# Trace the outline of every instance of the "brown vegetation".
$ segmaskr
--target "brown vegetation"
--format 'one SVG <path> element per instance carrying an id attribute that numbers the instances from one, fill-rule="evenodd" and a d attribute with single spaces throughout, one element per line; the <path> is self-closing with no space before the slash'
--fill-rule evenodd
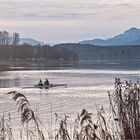
<path id="1" fill-rule="evenodd" d="M 47 129 L 43 125 L 37 116 L 31 108 L 29 102 L 26 97 L 22 94 L 15 91 L 9 92 L 8 94 L 12 95 L 12 99 L 16 102 L 19 111 L 21 115 L 21 125 L 24 130 L 22 132 L 21 139 L 34 140 L 53 140 L 51 139 L 58 140 L 125 140 L 129 139 L 133 140 L 136 139 L 140 139 L 140 89 L 139 80 L 135 85 L 130 82 L 126 81 L 124 85 L 119 78 L 115 78 L 115 88 L 113 93 L 108 92 L 109 99 L 110 105 L 109 111 L 105 111 L 103 107 L 99 109 L 96 104 L 97 112 L 97 120 L 92 120 L 92 113 L 89 113 L 87 110 L 83 109 L 81 113 L 77 117 L 73 123 L 72 128 L 70 127 L 69 120 L 69 116 L 65 115 L 63 119 L 59 119 L 59 115 L 55 113 L 56 119 L 55 131 L 55 135 L 51 134 L 51 138 Z M 12 129 L 9 124 L 10 120 L 10 116 L 6 120 L 4 115 L 2 115 L 0 123 L 0 139 L 5 140 L 13 140 Z M 24 138 L 23 136 L 24 133 Z"/>

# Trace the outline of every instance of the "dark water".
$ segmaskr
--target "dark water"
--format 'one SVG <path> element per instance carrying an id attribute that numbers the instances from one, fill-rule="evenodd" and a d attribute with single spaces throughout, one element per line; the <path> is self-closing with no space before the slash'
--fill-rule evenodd
<path id="1" fill-rule="evenodd" d="M 72 62 L 67 61 L 69 62 L 51 61 L 36 62 L 26 61 L 10 61 L 6 64 L 10 65 L 8 66 L 8 70 L 56 70 L 73 69 L 107 69 L 130 70 L 135 70 L 140 69 L 140 60 L 120 60 L 122 61 L 116 60 L 82 60 L 78 61 Z M 3 70 L 1 66 L 0 69 L 1 70 Z"/>

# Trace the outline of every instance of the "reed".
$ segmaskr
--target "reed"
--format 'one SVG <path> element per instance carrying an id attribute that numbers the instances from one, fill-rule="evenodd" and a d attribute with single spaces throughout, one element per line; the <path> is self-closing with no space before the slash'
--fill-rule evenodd
<path id="1" fill-rule="evenodd" d="M 41 140 L 45 140 L 45 138 L 43 132 L 42 132 L 40 127 L 41 125 L 39 118 L 36 116 L 35 116 L 34 112 L 31 108 L 29 102 L 25 96 L 25 95 L 22 94 L 16 91 L 14 91 L 6 93 L 12 95 L 12 99 L 16 102 L 16 104 L 18 107 L 18 111 L 21 115 L 21 120 L 22 128 L 25 130 L 23 130 L 21 134 L 21 140 L 23 137 L 23 131 L 26 133 L 26 138 L 27 140 L 31 139 L 32 140 L 32 139 Z M 32 127 L 29 126 L 31 125 Z"/>
<path id="2" fill-rule="evenodd" d="M 12 128 L 10 124 L 11 120 L 11 118 L 10 114 L 9 114 L 5 116 L 4 112 L 0 119 L 0 140 L 5 140 L 6 139 L 10 140 L 14 140 L 12 130 Z"/>
<path id="3" fill-rule="evenodd" d="M 84 109 L 83 109 L 81 113 L 78 117 L 77 119 L 79 126 L 79 132 L 77 129 L 76 133 L 73 134 L 75 134 L 74 137 L 75 140 L 92 140 L 99 139 L 95 131 L 96 131 L 97 127 L 98 126 L 94 124 L 91 117 L 92 113 L 88 113 L 88 111 Z"/>
<path id="4" fill-rule="evenodd" d="M 116 116 L 115 121 L 118 121 L 119 125 L 120 128 L 122 133 L 119 135 L 121 135 L 121 139 L 140 139 L 140 86 L 139 82 L 132 84 L 131 80 L 130 82 L 127 81 L 123 84 L 118 77 L 117 79 L 116 77 L 115 82 L 115 89 L 113 94 L 111 95 L 109 94 L 110 98 L 112 96 L 113 97 L 109 99 L 112 101 L 113 101 L 114 106 L 113 113 L 114 111 L 114 116 Z M 111 100 L 112 98 L 113 100 Z"/>
<path id="5" fill-rule="evenodd" d="M 64 114 L 64 118 L 59 119 L 58 113 L 55 113 L 56 120 L 55 121 L 55 130 L 52 129 L 48 131 L 44 125 L 38 117 L 31 108 L 30 104 L 27 98 L 22 94 L 16 91 L 9 92 L 8 94 L 13 96 L 12 97 L 18 107 L 18 111 L 20 114 L 22 131 L 20 139 L 29 140 L 123 140 L 132 139 L 130 140 L 140 139 L 140 83 L 138 82 L 134 83 L 126 81 L 124 84 L 119 78 L 115 78 L 115 83 L 114 90 L 111 94 L 108 90 L 109 103 L 110 105 L 109 110 L 105 110 L 103 106 L 100 107 L 96 105 L 97 111 L 97 119 L 92 120 L 92 113 L 90 113 L 85 109 L 82 110 L 81 114 L 78 114 L 76 119 L 72 122 L 72 128 L 69 123 L 70 117 Z M 14 140 L 12 131 L 12 127 L 10 125 L 11 117 L 6 117 L 4 113 L 0 120 L 0 140 Z M 53 132 L 55 132 L 55 136 L 53 136 Z M 50 132 L 52 137 L 50 137 Z M 45 134 L 44 132 L 45 129 Z"/>
<path id="6" fill-rule="evenodd" d="M 57 131 L 57 133 L 55 137 L 55 140 L 62 140 L 60 139 L 65 140 L 70 140 L 70 135 L 68 129 L 68 121 L 67 123 L 69 116 L 65 115 L 65 117 L 60 121 L 59 128 Z"/>

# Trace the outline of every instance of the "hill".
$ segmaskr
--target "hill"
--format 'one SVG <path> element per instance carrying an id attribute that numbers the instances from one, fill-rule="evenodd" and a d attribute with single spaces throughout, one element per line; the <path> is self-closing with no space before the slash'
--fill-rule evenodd
<path id="1" fill-rule="evenodd" d="M 115 37 L 107 39 L 103 40 L 105 39 L 101 39 L 85 40 L 78 43 L 82 44 L 86 44 L 95 45 L 105 46 L 120 45 L 140 45 L 140 29 L 134 27 L 132 28 L 131 28 L 123 33 L 123 34 L 116 35 Z"/>

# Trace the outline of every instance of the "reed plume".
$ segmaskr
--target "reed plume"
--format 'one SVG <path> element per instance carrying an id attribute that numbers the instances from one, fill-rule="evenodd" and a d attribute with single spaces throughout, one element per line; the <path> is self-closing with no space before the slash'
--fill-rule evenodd
<path id="1" fill-rule="evenodd" d="M 88 113 L 88 111 L 84 109 L 83 109 L 80 115 L 78 115 L 78 118 L 74 121 L 76 122 L 76 126 L 74 130 L 75 130 L 74 135 L 74 140 L 95 140 L 99 139 L 96 133 L 97 125 L 93 123 L 92 119 L 91 117 L 92 113 Z"/>
<path id="2" fill-rule="evenodd" d="M 71 140 L 70 137 L 68 130 L 68 120 L 69 116 L 65 115 L 63 119 L 60 121 L 59 128 L 57 131 L 57 133 L 55 137 L 55 140 Z M 57 117 L 56 118 L 57 120 Z"/>
<path id="3" fill-rule="evenodd" d="M 40 128 L 40 121 L 38 117 L 36 116 L 35 116 L 34 112 L 31 108 L 29 102 L 26 97 L 26 96 L 16 91 L 13 91 L 6 93 L 11 95 L 12 93 L 12 98 L 16 103 L 16 104 L 18 107 L 18 112 L 20 112 L 21 116 L 21 123 L 24 128 L 25 125 L 25 131 L 28 139 L 31 138 L 29 139 L 45 140 L 44 134 L 43 133 Z M 32 128 L 30 128 L 29 122 L 34 124 L 34 127 Z M 21 134 L 21 138 L 22 140 L 22 136 Z"/>

